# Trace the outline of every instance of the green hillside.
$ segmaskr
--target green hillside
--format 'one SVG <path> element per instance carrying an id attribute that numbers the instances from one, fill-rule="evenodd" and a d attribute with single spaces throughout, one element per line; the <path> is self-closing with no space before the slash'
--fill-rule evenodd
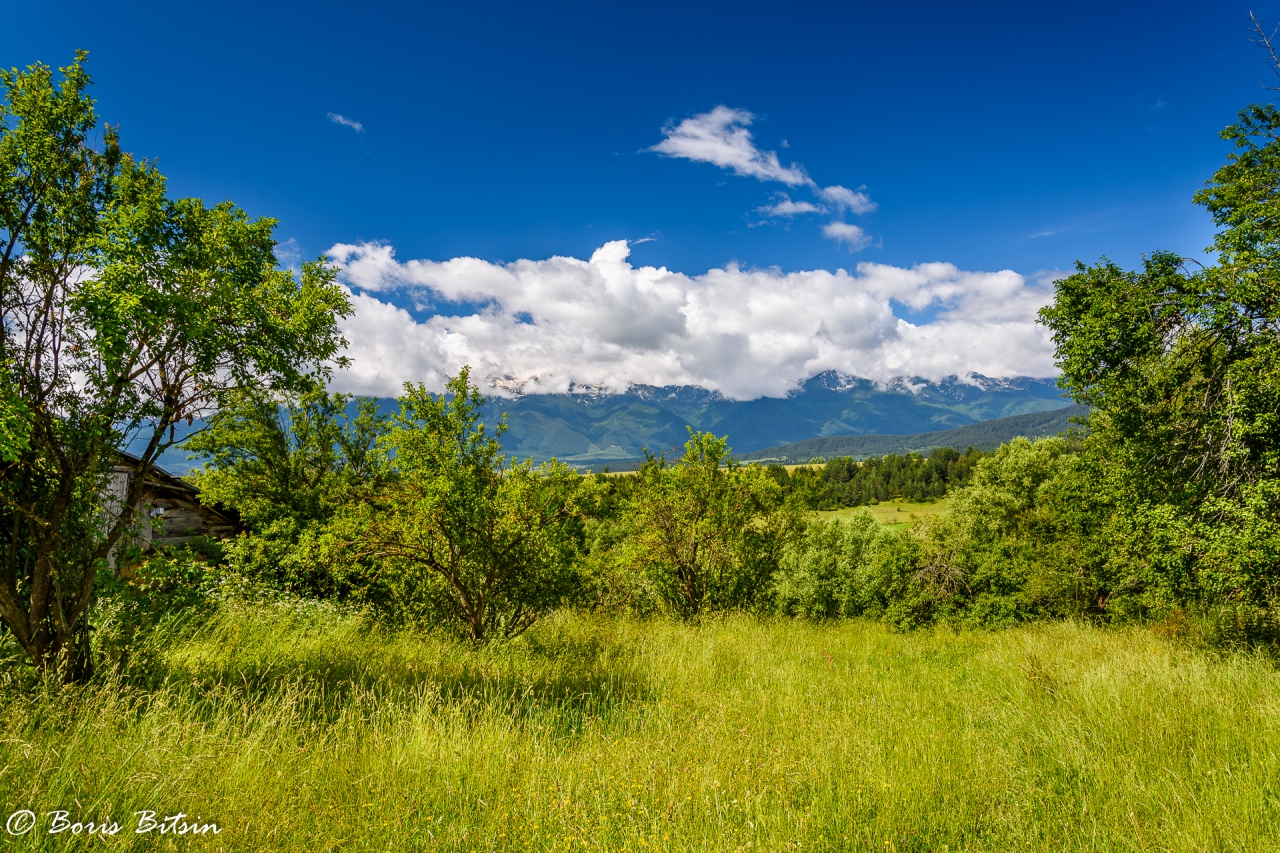
<path id="1" fill-rule="evenodd" d="M 743 454 L 741 458 L 746 461 L 767 461 L 788 464 L 804 463 L 816 458 L 852 457 L 858 459 L 913 452 L 925 452 L 936 447 L 952 447 L 961 450 L 971 447 L 988 451 L 1017 436 L 1036 438 L 1055 435 L 1072 428 L 1071 419 L 1082 417 L 1088 413 L 1088 407 L 1074 405 L 1052 411 L 1018 415 L 945 430 L 908 435 L 885 435 L 835 436 L 811 439 Z"/>
<path id="2" fill-rule="evenodd" d="M 541 461 L 553 456 L 575 464 L 613 464 L 642 458 L 644 448 L 657 453 L 680 447 L 687 440 L 689 427 L 727 436 L 735 453 L 742 454 L 827 436 L 910 436 L 970 426 L 993 419 L 1053 411 L 1068 405 L 1052 380 L 1027 378 L 996 380 L 975 376 L 964 382 L 954 378 L 936 383 L 906 379 L 883 387 L 868 380 L 824 372 L 785 397 L 735 401 L 703 388 L 635 386 L 624 393 L 604 396 L 583 394 L 527 395 L 511 399 L 491 399 L 490 411 L 507 413 L 509 428 L 503 442 L 508 453 Z"/>
<path id="3" fill-rule="evenodd" d="M 961 428 L 977 428 L 974 446 L 995 446 L 984 436 L 982 423 L 1015 415 L 1045 415 L 1068 405 L 1052 380 L 1027 378 L 996 380 L 976 376 L 963 383 L 955 378 L 937 383 L 906 379 L 883 387 L 865 379 L 824 372 L 785 397 L 737 401 L 698 387 L 635 386 L 621 394 L 532 394 L 511 398 L 491 397 L 486 410 L 486 420 L 495 421 L 504 413 L 509 427 L 502 441 L 507 454 L 544 461 L 553 457 L 578 465 L 623 467 L 642 458 L 645 448 L 657 454 L 683 446 L 690 428 L 726 435 L 735 454 L 772 453 L 777 447 L 810 440 L 868 438 L 867 448 L 853 455 L 880 455 L 901 450 L 903 440 Z M 160 464 L 173 473 L 184 474 L 197 464 L 176 446 L 161 457 Z M 204 427 L 203 420 L 178 427 L 181 433 Z M 395 400 L 380 400 L 384 413 L 396 411 Z M 801 451 L 815 455 L 833 455 L 833 451 Z"/>

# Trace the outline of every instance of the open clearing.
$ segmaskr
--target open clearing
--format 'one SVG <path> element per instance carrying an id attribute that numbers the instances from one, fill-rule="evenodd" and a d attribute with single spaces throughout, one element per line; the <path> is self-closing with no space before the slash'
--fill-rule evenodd
<path id="1" fill-rule="evenodd" d="M 505 850 L 1273 851 L 1280 845 L 1280 677 L 1261 658 L 1212 656 L 1179 647 L 1144 629 L 1107 630 L 1063 623 L 998 632 L 897 634 L 868 621 L 824 625 L 737 617 L 694 625 L 569 615 L 549 619 L 516 643 L 480 649 L 445 639 L 379 633 L 355 617 L 324 611 L 264 606 L 212 615 L 201 628 L 135 651 L 161 676 L 150 686 L 112 684 L 80 693 L 22 696 L 16 664 L 5 677 L 0 788 L 9 811 L 68 809 L 84 820 L 126 817 L 144 809 L 217 821 L 221 835 L 200 839 L 130 835 L 132 825 L 108 843 L 36 832 L 5 842 L 15 850 L 119 849 L 272 851 Z"/>
<path id="2" fill-rule="evenodd" d="M 889 501 L 870 506 L 846 508 L 838 510 L 817 512 L 813 516 L 826 520 L 844 519 L 861 512 L 868 512 L 881 524 L 893 527 L 908 525 L 917 518 L 944 515 L 947 511 L 946 498 L 928 503 L 918 503 L 906 501 Z"/>

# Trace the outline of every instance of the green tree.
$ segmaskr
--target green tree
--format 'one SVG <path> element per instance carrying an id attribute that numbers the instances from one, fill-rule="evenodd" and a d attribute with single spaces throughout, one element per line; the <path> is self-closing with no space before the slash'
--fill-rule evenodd
<path id="1" fill-rule="evenodd" d="M 811 504 L 818 509 L 866 505 L 893 499 L 904 499 L 912 501 L 931 501 L 945 496 L 949 490 L 964 486 L 975 464 L 984 454 L 971 447 L 964 455 L 952 448 L 934 448 L 929 456 L 892 454 L 859 462 L 847 456 L 831 459 L 822 466 L 815 482 L 803 484 L 809 487 Z M 803 477 L 794 477 L 799 485 Z"/>
<path id="2" fill-rule="evenodd" d="M 970 485 L 951 495 L 948 515 L 919 527 L 921 565 L 914 594 L 920 603 L 915 613 L 991 626 L 1047 616 L 1078 615 L 1085 608 L 1076 591 L 1075 562 L 1062 558 L 1076 553 L 1064 547 L 1064 531 L 1055 514 L 1056 506 L 1050 497 L 1079 462 L 1066 439 L 1052 437 L 1034 442 L 1018 437 L 981 459 L 974 468 Z"/>
<path id="3" fill-rule="evenodd" d="M 1055 438 L 1032 442 L 1019 437 L 978 460 L 969 485 L 952 493 L 947 515 L 920 521 L 907 531 L 882 528 L 867 513 L 842 524 L 811 523 L 803 538 L 786 550 L 780 571 L 774 575 L 775 608 L 784 613 L 813 617 L 864 616 L 882 619 L 902 629 L 942 621 L 991 627 L 1049 616 L 1072 616 L 1086 614 L 1097 599 L 1098 559 L 1088 545 L 1096 541 L 1097 519 L 1104 514 L 1089 493 L 1099 482 L 1068 440 Z"/>
<path id="4" fill-rule="evenodd" d="M 578 568 L 582 519 L 596 489 L 594 481 L 555 461 L 537 467 L 528 462 L 507 465 L 499 441 L 506 419 L 491 434 L 480 420 L 486 400 L 471 382 L 468 368 L 447 383 L 445 394 L 433 395 L 421 385 L 406 384 L 399 414 L 384 441 L 390 459 L 391 477 L 346 517 L 347 535 L 358 556 L 374 558 L 382 562 L 383 583 L 393 604 L 406 617 L 429 621 L 441 617 L 461 628 L 475 640 L 518 635 L 544 614 L 582 592 Z"/>
<path id="5" fill-rule="evenodd" d="M 207 499 L 235 509 L 247 526 L 262 530 L 283 520 L 297 527 L 329 519 L 352 491 L 372 484 L 382 475 L 385 464 L 377 444 L 388 428 L 389 418 L 379 413 L 376 399 L 329 393 L 318 384 L 298 393 L 269 393 L 257 388 L 244 388 L 228 396 L 206 427 L 182 444 L 195 458 L 205 459 L 203 468 L 192 476 Z"/>
<path id="6" fill-rule="evenodd" d="M 328 393 L 321 385 L 314 385 L 302 391 L 273 393 L 254 387 L 239 390 L 228 396 L 206 427 L 184 443 L 183 448 L 206 463 L 193 478 L 202 491 L 202 499 L 234 509 L 250 531 L 229 544 L 228 553 L 238 569 L 297 594 L 323 597 L 346 594 L 352 582 L 358 583 L 334 557 L 326 533 L 336 513 L 366 490 L 376 488 L 387 474 L 387 462 L 379 443 L 389 427 L 389 418 L 379 413 L 376 399 Z"/>
<path id="7" fill-rule="evenodd" d="M 623 552 L 624 561 L 653 580 L 668 604 L 693 617 L 705 610 L 754 605 L 768 590 L 770 577 L 777 568 L 784 542 L 799 528 L 799 516 L 783 498 L 782 489 L 763 467 L 738 465 L 729 455 L 726 438 L 692 431 L 683 456 L 675 465 L 667 465 L 664 458 L 650 456 L 637 474 L 626 507 L 629 529 Z"/>
<path id="8" fill-rule="evenodd" d="M 1219 229 L 1211 248 L 1217 263 L 1199 268 L 1170 253 L 1156 253 L 1137 271 L 1127 271 L 1106 260 L 1059 281 L 1055 303 L 1040 314 L 1053 333 L 1064 384 L 1077 401 L 1094 407 L 1086 449 L 1116 514 L 1105 524 L 1114 588 L 1147 612 L 1190 602 L 1269 610 L 1280 597 L 1280 533 L 1275 496 L 1280 485 L 1280 218 L 1280 111 L 1272 105 L 1253 105 L 1221 136 L 1235 145 L 1233 153 L 1194 200 L 1208 209 Z"/>
<path id="9" fill-rule="evenodd" d="M 867 578 L 869 567 L 886 539 L 893 535 L 865 511 L 844 520 L 816 521 L 807 525 L 802 534 L 786 546 L 779 570 L 772 577 L 774 607 L 780 614 L 818 619 L 861 616 L 867 611 Z"/>
<path id="10" fill-rule="evenodd" d="M 58 667 L 69 678 L 84 678 L 90 669 L 84 623 L 100 571 L 110 571 L 109 557 L 134 526 L 146 472 L 175 440 L 174 425 L 209 413 L 228 393 L 248 385 L 288 388 L 336 357 L 342 342 L 335 320 L 351 308 L 325 263 L 307 263 L 298 278 L 276 266 L 272 220 L 253 220 L 229 202 L 209 208 L 197 199 L 171 200 L 154 165 L 121 152 L 114 130 L 106 128 L 97 147 L 91 137 L 97 125 L 82 51 L 58 80 L 46 65 L 0 72 L 5 95 L 0 111 L 0 453 L 0 617 L 38 668 Z M 140 448 L 128 481 L 110 476 L 125 446 Z"/>

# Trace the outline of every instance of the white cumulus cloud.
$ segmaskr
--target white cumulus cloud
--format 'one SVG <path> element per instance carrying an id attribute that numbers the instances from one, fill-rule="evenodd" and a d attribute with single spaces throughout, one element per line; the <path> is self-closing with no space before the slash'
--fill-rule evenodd
<path id="1" fill-rule="evenodd" d="M 858 226 L 840 221 L 834 221 L 823 226 L 823 234 L 839 243 L 844 243 L 851 252 L 859 251 L 867 246 L 870 242 L 870 238 L 863 229 Z"/>
<path id="2" fill-rule="evenodd" d="M 818 189 L 819 196 L 828 202 L 839 211 L 846 210 L 858 214 L 868 213 L 876 209 L 877 205 L 864 191 L 854 191 L 840 185 L 835 185 Z"/>
<path id="3" fill-rule="evenodd" d="M 327 116 L 331 122 L 354 129 L 357 133 L 364 133 L 364 128 L 362 123 L 348 118 L 340 114 L 329 112 Z"/>
<path id="4" fill-rule="evenodd" d="M 709 163 L 732 170 L 735 174 L 792 185 L 812 185 L 812 181 L 798 163 L 783 168 L 775 151 L 761 151 L 755 145 L 748 127 L 756 117 L 750 112 L 721 105 L 706 113 L 687 118 L 678 124 L 669 124 L 662 130 L 666 139 L 649 149 L 667 156 Z"/>
<path id="5" fill-rule="evenodd" d="M 665 138 L 649 150 L 671 157 L 709 163 L 731 170 L 738 175 L 810 189 L 822 203 L 791 200 L 787 194 L 780 194 L 782 200 L 756 209 L 761 215 L 788 217 L 803 213 L 865 214 L 875 210 L 877 205 L 861 187 L 856 191 L 840 185 L 822 187 L 811 178 L 801 164 L 795 162 L 783 167 L 776 152 L 763 150 L 757 147 L 748 128 L 756 118 L 751 112 L 720 105 L 706 113 L 695 115 L 678 123 L 669 123 L 661 130 Z M 854 250 L 863 248 L 869 241 L 858 227 L 834 221 L 824 229 L 824 234 L 847 244 Z M 784 139 L 782 147 L 789 147 Z"/>
<path id="6" fill-rule="evenodd" d="M 757 212 L 769 216 L 793 217 L 800 214 L 815 213 L 827 213 L 826 208 L 806 201 L 794 201 L 784 194 L 781 194 L 780 199 L 772 204 L 757 208 Z"/>
<path id="7" fill-rule="evenodd" d="M 405 381 L 420 381 L 437 390 L 466 363 L 480 381 L 542 393 L 566 392 L 572 384 L 606 386 L 620 391 L 632 384 L 690 384 L 718 390 L 735 400 L 782 395 L 815 374 L 830 369 L 883 382 L 903 375 L 935 379 L 974 372 L 993 377 L 1055 375 L 1049 333 L 1035 322 L 1037 310 L 1052 299 L 1052 285 L 1045 281 L 1030 283 L 1014 272 L 966 272 L 944 262 L 907 268 L 861 263 L 854 272 L 745 270 L 733 265 L 692 276 L 659 267 L 632 267 L 626 240 L 604 244 L 587 260 L 564 257 L 496 264 L 473 258 L 398 261 L 391 246 L 369 243 L 336 245 L 329 251 L 353 292 L 354 315 L 343 323 L 354 365 L 336 378 L 338 390 L 394 396 Z M 421 320 L 392 302 L 423 304 L 438 300 L 482 306 L 456 316 L 435 315 Z M 895 316 L 895 305 L 936 314 L 930 322 L 915 324 Z"/>

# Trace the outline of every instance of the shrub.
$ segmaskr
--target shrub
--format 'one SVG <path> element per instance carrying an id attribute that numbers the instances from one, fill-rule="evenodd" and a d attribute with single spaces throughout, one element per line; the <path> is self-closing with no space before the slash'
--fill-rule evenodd
<path id="1" fill-rule="evenodd" d="M 868 615 L 904 629 L 940 621 L 989 626 L 1004 625 L 1046 615 L 1065 615 L 1083 612 L 1097 583 L 1097 561 L 1089 563 L 1089 574 L 1072 573 L 1070 556 L 1088 552 L 1093 528 L 1081 533 L 1072 512 L 1081 477 L 1077 458 L 1063 439 L 1016 440 L 976 463 L 971 485 L 952 494 L 949 515 L 920 522 L 910 530 L 893 531 L 877 527 L 868 514 L 844 523 L 814 524 L 787 554 L 773 580 L 775 601 L 780 612 L 817 618 Z M 1060 542 L 1074 542 L 1078 547 L 1062 549 Z"/>
<path id="2" fill-rule="evenodd" d="M 491 436 L 479 419 L 486 400 L 470 382 L 466 368 L 447 384 L 447 394 L 431 395 L 422 385 L 408 385 L 400 400 L 401 412 L 383 442 L 391 468 L 384 482 L 345 512 L 337 528 L 351 558 L 377 560 L 386 609 L 400 619 L 421 624 L 454 625 L 475 640 L 519 635 L 542 615 L 584 594 L 580 563 L 582 519 L 595 494 L 595 482 L 554 461 L 537 467 L 530 462 L 506 465 L 499 442 L 505 422 Z"/>
<path id="3" fill-rule="evenodd" d="M 867 577 L 867 566 L 888 534 L 864 510 L 847 521 L 813 522 L 785 551 L 778 570 L 773 576 L 773 599 L 776 610 L 785 615 L 824 619 L 858 615 L 866 609 L 864 589 Z"/>
<path id="4" fill-rule="evenodd" d="M 617 555 L 619 564 L 638 578 L 633 583 L 649 583 L 666 606 L 684 615 L 695 616 L 706 610 L 755 607 L 765 602 L 786 541 L 801 528 L 800 514 L 786 501 L 776 481 L 760 466 L 740 466 L 729 457 L 727 439 L 692 431 L 683 456 L 675 465 L 667 465 L 664 458 L 650 458 L 638 473 L 622 511 L 629 533 Z"/>

